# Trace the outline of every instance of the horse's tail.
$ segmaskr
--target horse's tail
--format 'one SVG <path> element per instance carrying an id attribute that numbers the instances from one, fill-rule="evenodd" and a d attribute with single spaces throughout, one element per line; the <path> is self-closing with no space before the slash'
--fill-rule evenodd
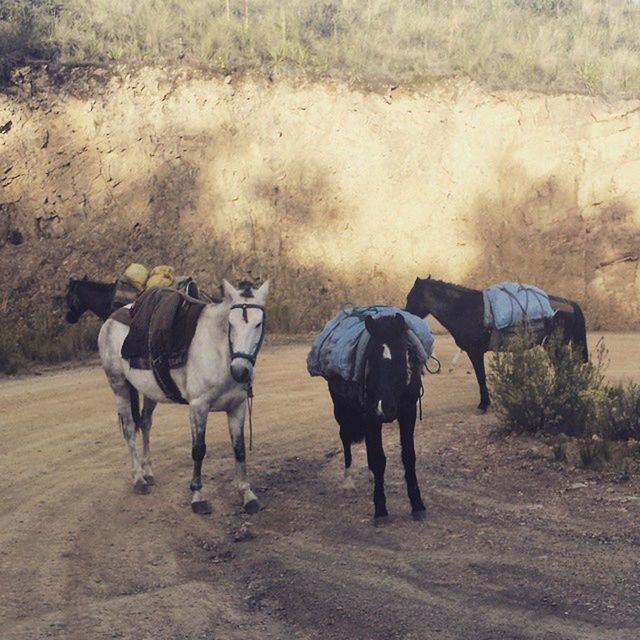
<path id="1" fill-rule="evenodd" d="M 141 421 L 140 410 L 140 404 L 138 392 L 136 388 L 127 380 L 126 384 L 127 384 L 129 391 L 131 411 L 135 426 L 135 430 L 136 432 L 140 430 Z"/>
<path id="2" fill-rule="evenodd" d="M 585 363 L 589 361 L 589 357 L 586 330 L 586 323 L 584 315 L 578 303 L 572 302 L 573 312 L 574 317 L 573 328 L 571 339 L 574 344 L 581 348 L 582 352 L 583 360 Z"/>

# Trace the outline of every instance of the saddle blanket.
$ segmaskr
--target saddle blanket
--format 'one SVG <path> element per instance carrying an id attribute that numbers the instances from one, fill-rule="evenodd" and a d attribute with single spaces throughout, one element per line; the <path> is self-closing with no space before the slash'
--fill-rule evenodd
<path id="1" fill-rule="evenodd" d="M 422 349 L 417 350 L 416 355 L 423 366 L 432 354 L 434 339 L 426 321 L 410 313 L 395 307 L 373 306 L 371 307 L 358 307 L 342 310 L 326 324 L 324 328 L 314 341 L 307 357 L 307 368 L 310 376 L 321 376 L 327 379 L 338 377 L 348 382 L 362 382 L 364 353 L 370 337 L 366 330 L 364 320 L 366 316 L 378 317 L 399 314 L 403 316 L 409 330 L 417 337 Z"/>
<path id="2" fill-rule="evenodd" d="M 532 321 L 553 317 L 555 312 L 551 306 L 548 295 L 540 289 L 534 286 L 510 282 L 503 282 L 483 290 L 484 314 L 483 320 L 485 328 L 501 330 L 510 327 L 526 324 Z"/>

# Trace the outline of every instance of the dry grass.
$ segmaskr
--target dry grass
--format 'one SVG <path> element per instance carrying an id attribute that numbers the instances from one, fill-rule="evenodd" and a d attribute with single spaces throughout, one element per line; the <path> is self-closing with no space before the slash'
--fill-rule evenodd
<path id="1" fill-rule="evenodd" d="M 95 317 L 88 313 L 75 325 L 62 324 L 53 322 L 47 313 L 33 319 L 29 326 L 17 327 L 12 323 L 0 317 L 0 373 L 13 374 L 34 364 L 51 364 L 80 359 L 97 352 L 97 336 L 102 323 Z"/>
<path id="2" fill-rule="evenodd" d="M 54 59 L 70 63 L 107 62 L 200 64 L 221 72 L 246 69 L 281 70 L 345 78 L 362 83 L 424 82 L 439 76 L 465 75 L 492 87 L 556 90 L 623 95 L 640 95 L 640 4 L 635 0 L 415 0 L 241 0 L 39 0 L 0 0 L 0 51 L 6 68 L 30 58 Z"/>

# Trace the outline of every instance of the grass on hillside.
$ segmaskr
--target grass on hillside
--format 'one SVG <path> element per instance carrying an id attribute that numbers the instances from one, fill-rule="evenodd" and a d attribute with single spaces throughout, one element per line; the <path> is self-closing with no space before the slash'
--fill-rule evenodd
<path id="1" fill-rule="evenodd" d="M 130 63 L 203 65 L 220 72 L 249 69 L 268 71 L 278 68 L 296 72 L 345 78 L 362 83 L 422 82 L 442 76 L 463 75 L 493 87 L 568 91 L 640 96 L 640 0 L 333 0 L 37 0 L 0 0 L 0 71 L 8 78 L 11 68 L 30 60 L 53 60 L 64 63 Z"/>

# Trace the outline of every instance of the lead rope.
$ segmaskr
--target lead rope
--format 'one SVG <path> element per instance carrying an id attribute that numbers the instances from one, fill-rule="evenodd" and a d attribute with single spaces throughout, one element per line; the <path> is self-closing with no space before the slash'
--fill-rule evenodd
<path id="1" fill-rule="evenodd" d="M 249 441 L 249 450 L 252 451 L 252 412 L 253 396 L 254 398 L 252 386 L 250 383 L 247 388 L 247 400 L 249 416 L 249 432 L 250 436 Z"/>
<path id="2" fill-rule="evenodd" d="M 424 395 L 424 386 L 422 382 L 422 380 L 420 386 L 420 391 L 418 400 L 419 408 L 419 418 L 421 422 L 422 420 L 422 398 Z"/>

